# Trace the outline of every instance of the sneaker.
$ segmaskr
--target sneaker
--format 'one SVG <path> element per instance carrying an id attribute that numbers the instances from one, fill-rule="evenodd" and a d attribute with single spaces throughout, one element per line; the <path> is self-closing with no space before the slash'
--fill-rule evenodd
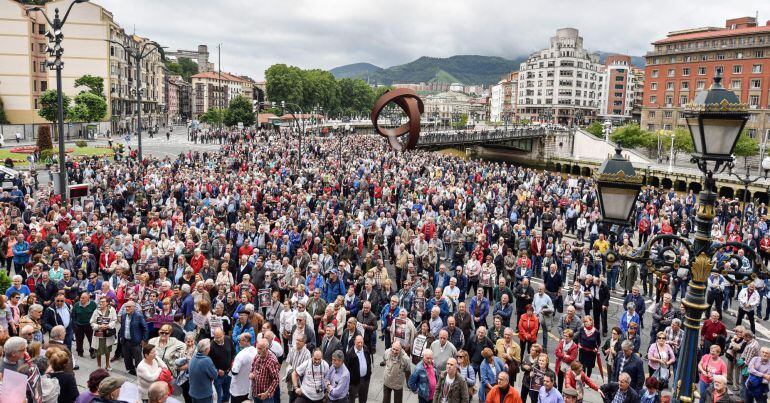
<path id="1" fill-rule="evenodd" d="M 90 354 L 91 359 L 95 359 L 96 357 L 96 353 L 93 349 L 92 351 L 91 349 Z"/>
<path id="2" fill-rule="evenodd" d="M 73 370 L 79 370 L 80 366 L 79 368 L 79 365 L 74 365 L 73 368 Z"/>
<path id="3" fill-rule="evenodd" d="M 382 362 L 381 360 L 380 366 L 383 367 L 386 365 L 384 359 Z"/>

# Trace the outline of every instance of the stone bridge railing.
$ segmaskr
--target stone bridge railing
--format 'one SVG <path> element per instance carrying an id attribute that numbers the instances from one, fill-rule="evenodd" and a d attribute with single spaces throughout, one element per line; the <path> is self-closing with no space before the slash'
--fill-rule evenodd
<path id="1" fill-rule="evenodd" d="M 417 147 L 432 147 L 448 145 L 470 145 L 499 143 L 507 141 L 528 138 L 536 138 L 560 134 L 567 135 L 573 133 L 568 129 L 547 128 L 540 126 L 519 126 L 506 129 L 488 130 L 479 131 L 473 130 L 446 131 L 430 132 L 421 134 L 418 142 Z"/>

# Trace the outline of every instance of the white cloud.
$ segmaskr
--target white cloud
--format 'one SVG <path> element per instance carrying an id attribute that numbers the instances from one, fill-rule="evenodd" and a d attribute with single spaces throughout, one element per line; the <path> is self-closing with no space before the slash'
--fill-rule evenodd
<path id="1" fill-rule="evenodd" d="M 222 69 L 261 79 L 266 68 L 275 63 L 285 63 L 307 68 L 330 68 L 356 62 L 368 62 L 384 67 L 405 63 L 422 56 L 446 57 L 458 54 L 492 55 L 513 58 L 545 47 L 557 28 L 572 27 L 580 29 L 586 48 L 641 56 L 650 49 L 650 42 L 664 37 L 668 31 L 703 26 L 724 26 L 724 19 L 755 14 L 758 3 L 745 0 L 730 1 L 702 0 L 698 2 L 661 0 L 624 1 L 594 0 L 546 0 L 523 2 L 499 0 L 472 1 L 464 0 L 393 0 L 385 1 L 363 0 L 256 0 L 246 1 L 224 0 L 94 0 L 113 13 L 115 19 L 130 33 L 135 26 L 137 34 L 149 37 L 170 48 L 195 49 L 198 44 L 207 44 L 212 55 L 211 60 L 216 63 L 216 44 L 222 43 Z M 760 11 L 760 21 L 770 19 L 766 8 Z"/>

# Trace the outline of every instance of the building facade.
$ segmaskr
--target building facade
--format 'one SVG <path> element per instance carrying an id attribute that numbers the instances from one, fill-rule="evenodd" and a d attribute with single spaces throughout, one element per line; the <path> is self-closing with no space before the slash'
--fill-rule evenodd
<path id="1" fill-rule="evenodd" d="M 758 25 L 756 19 L 751 16 L 726 20 L 724 27 L 706 27 L 670 32 L 667 37 L 652 43 L 654 49 L 646 54 L 644 93 L 641 122 L 643 128 L 652 131 L 687 127 L 682 114 L 682 107 L 694 98 L 696 92 L 707 89 L 711 86 L 716 75 L 722 75 L 722 85 L 736 94 L 742 102 L 748 104 L 751 115 L 746 125 L 747 133 L 764 144 L 770 132 L 770 21 L 763 26 Z"/>
<path id="2" fill-rule="evenodd" d="M 449 126 L 454 122 L 458 122 L 464 114 L 466 115 L 468 124 L 473 124 L 482 122 L 487 119 L 487 102 L 485 98 L 475 98 L 463 93 L 450 91 L 430 95 L 423 97 L 424 105 L 424 116 L 434 122 L 440 124 Z"/>
<path id="3" fill-rule="evenodd" d="M 632 111 L 634 104 L 636 94 L 637 82 L 637 75 L 634 74 L 630 56 L 624 55 L 610 55 L 605 59 L 604 72 L 604 82 L 602 95 L 600 99 L 599 117 L 605 120 L 609 120 L 618 125 L 632 120 Z"/>
<path id="4" fill-rule="evenodd" d="M 578 120 L 589 120 L 595 117 L 599 109 L 599 104 L 604 84 L 604 77 L 598 54 L 590 52 L 583 47 L 583 38 L 579 36 L 578 30 L 573 28 L 563 28 L 556 31 L 556 35 L 550 38 L 550 46 L 529 56 L 527 60 L 520 65 L 518 80 L 517 114 L 519 118 L 569 124 Z"/>
<path id="5" fill-rule="evenodd" d="M 253 99 L 253 94 L 254 86 L 252 82 L 232 74 L 224 72 L 205 72 L 191 76 L 192 96 L 192 117 L 197 118 L 211 108 L 218 108 L 223 109 L 227 107 L 232 99 L 240 95 L 251 96 L 250 100 Z"/>

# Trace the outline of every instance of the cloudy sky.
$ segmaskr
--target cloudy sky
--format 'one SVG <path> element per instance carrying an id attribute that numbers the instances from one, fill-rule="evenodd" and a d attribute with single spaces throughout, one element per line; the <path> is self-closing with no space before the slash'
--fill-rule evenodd
<path id="1" fill-rule="evenodd" d="M 537 0 L 528 2 L 497 0 L 266 0 L 92 0 L 111 11 L 118 23 L 131 32 L 135 27 L 137 34 L 149 37 L 170 48 L 196 49 L 198 44 L 207 44 L 212 55 L 211 61 L 216 62 L 216 45 L 222 43 L 222 69 L 261 79 L 266 68 L 275 63 L 286 63 L 305 68 L 330 68 L 357 62 L 368 62 L 384 67 L 406 63 L 422 56 L 446 57 L 459 54 L 475 54 L 513 58 L 546 47 L 550 36 L 560 27 L 578 27 L 588 49 L 642 56 L 650 47 L 650 42 L 663 37 L 668 31 L 703 26 L 723 26 L 725 18 L 759 14 L 760 21 L 770 20 L 770 7 L 756 10 L 762 2 L 742 0 L 701 0 L 697 2 L 681 0 Z"/>

